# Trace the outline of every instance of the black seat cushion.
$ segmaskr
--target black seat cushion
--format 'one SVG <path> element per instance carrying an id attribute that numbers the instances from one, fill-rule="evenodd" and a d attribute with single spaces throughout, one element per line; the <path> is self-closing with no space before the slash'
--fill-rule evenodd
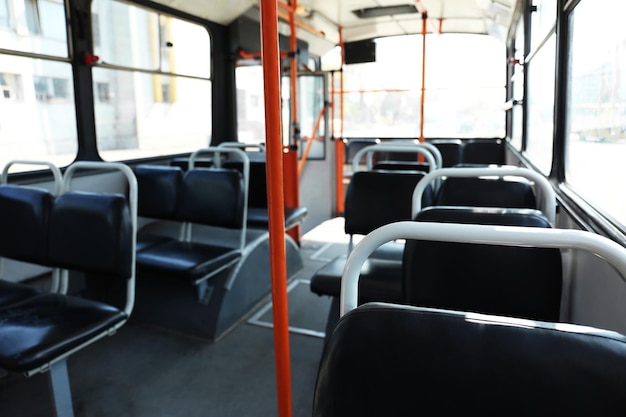
<path id="1" fill-rule="evenodd" d="M 265 229 L 268 228 L 269 222 L 269 214 L 267 208 L 249 207 L 247 214 L 247 225 L 252 228 L 261 228 Z M 305 207 L 299 207 L 293 208 L 285 207 L 284 211 L 285 213 L 285 229 L 289 229 L 294 226 L 302 222 L 308 213 L 308 209 Z"/>
<path id="2" fill-rule="evenodd" d="M 503 225 L 533 227 L 550 228 L 551 224 L 547 218 L 540 210 L 532 209 L 517 209 L 481 207 L 451 206 L 431 206 L 423 209 L 417 214 L 415 220 L 425 222 L 435 222 L 490 225 Z"/>
<path id="3" fill-rule="evenodd" d="M 76 347 L 127 319 L 127 315 L 122 311 L 112 306 L 89 300 L 57 294 L 43 294 L 0 309 L 0 320 L 2 327 L 0 334 L 0 368 L 16 372 L 25 372 L 41 366 Z"/>
<path id="4" fill-rule="evenodd" d="M 370 258 L 363 264 L 359 280 L 359 304 L 371 301 L 402 302 L 402 266 L 400 260 Z M 342 275 L 346 261 L 346 256 L 339 256 L 318 270 L 311 279 L 310 286 L 311 291 L 319 295 L 326 295 L 336 297 L 340 297 Z"/>
<path id="5" fill-rule="evenodd" d="M 366 416 L 411 416 L 426 415 L 449 416 L 626 416 L 626 338 L 619 334 L 586 327 L 526 321 L 397 305 L 367 304 L 349 312 L 338 322 L 327 343 L 320 363 L 314 397 L 313 417 Z"/>
<path id="6" fill-rule="evenodd" d="M 373 252 L 363 265 L 361 269 L 359 281 L 359 304 L 371 301 L 403 302 L 402 284 L 402 259 L 405 243 L 393 241 L 383 245 Z M 346 254 L 335 258 L 314 273 L 310 282 L 310 290 L 319 295 L 326 295 L 334 297 L 340 297 L 342 275 L 347 259 Z"/>
<path id="7" fill-rule="evenodd" d="M 144 249 L 136 254 L 137 271 L 138 275 L 146 274 L 187 279 L 193 283 L 219 268 L 227 265 L 241 257 L 241 250 L 192 242 L 184 242 L 171 240 Z"/>

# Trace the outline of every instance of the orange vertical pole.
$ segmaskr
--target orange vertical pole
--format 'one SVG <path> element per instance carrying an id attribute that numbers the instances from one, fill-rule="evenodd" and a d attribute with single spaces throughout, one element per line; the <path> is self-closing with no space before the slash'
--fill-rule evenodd
<path id="1" fill-rule="evenodd" d="M 420 135 L 419 142 L 425 142 L 424 131 L 424 118 L 425 96 L 425 81 L 426 59 L 426 46 L 427 24 L 427 12 L 423 10 L 422 15 L 422 56 L 422 67 L 421 90 L 421 96 L 420 119 Z"/>
<path id="2" fill-rule="evenodd" d="M 299 145 L 300 132 L 298 115 L 297 72 L 297 45 L 295 15 L 295 11 L 297 7 L 297 0 L 290 0 L 288 9 L 290 30 L 290 50 L 291 54 L 290 65 L 291 106 L 292 122 L 290 144 L 285 155 L 284 161 L 285 191 L 285 204 L 289 207 L 299 207 L 300 203 L 299 194 L 299 184 L 298 167 L 297 148 Z M 300 243 L 300 226 L 298 225 L 288 231 L 289 235 L 297 242 Z"/>
<path id="3" fill-rule="evenodd" d="M 281 130 L 280 63 L 278 36 L 277 0 L 260 0 L 261 22 L 261 41 L 266 127 L 266 145 L 269 224 L 270 263 L 272 286 L 273 320 L 278 410 L 278 417 L 292 417 L 292 403 L 288 311 L 284 210 L 283 170 Z"/>
<path id="4" fill-rule="evenodd" d="M 343 140 L 344 128 L 344 96 L 343 92 L 344 88 L 344 78 L 343 73 L 345 61 L 343 36 L 342 33 L 342 28 L 340 25 L 339 30 L 339 45 L 341 49 L 340 89 L 340 121 L 341 121 L 339 138 L 335 139 L 335 168 L 336 180 L 335 184 L 336 192 L 336 214 L 339 215 L 343 214 L 344 210 L 344 171 L 345 148 Z"/>

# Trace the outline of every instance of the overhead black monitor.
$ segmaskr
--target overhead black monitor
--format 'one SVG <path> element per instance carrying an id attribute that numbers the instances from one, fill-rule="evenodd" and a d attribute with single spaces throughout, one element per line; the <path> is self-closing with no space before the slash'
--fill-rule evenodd
<path id="1" fill-rule="evenodd" d="M 346 42 L 344 45 L 345 64 L 351 64 L 372 62 L 376 62 L 376 42 L 372 39 L 350 42 Z"/>

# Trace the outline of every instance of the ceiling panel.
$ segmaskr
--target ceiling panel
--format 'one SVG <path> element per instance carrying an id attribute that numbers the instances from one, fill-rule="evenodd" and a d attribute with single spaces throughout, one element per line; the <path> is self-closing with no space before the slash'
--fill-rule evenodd
<path id="1" fill-rule="evenodd" d="M 517 0 L 364 0 L 298 0 L 299 11 L 298 18 L 308 25 L 325 34 L 322 44 L 329 45 L 338 43 L 338 28 L 342 27 L 344 40 L 349 41 L 411 33 L 422 33 L 421 17 L 417 14 L 403 14 L 374 18 L 358 18 L 352 10 L 383 6 L 405 5 L 417 5 L 420 10 L 426 9 L 429 18 L 428 31 L 437 31 L 440 27 L 443 32 L 468 33 L 488 33 L 497 23 L 501 33 L 506 33 L 506 29 L 510 24 Z M 164 4 L 217 23 L 227 25 L 254 6 L 258 6 L 260 0 L 155 0 Z M 298 33 L 305 32 L 299 28 Z"/>

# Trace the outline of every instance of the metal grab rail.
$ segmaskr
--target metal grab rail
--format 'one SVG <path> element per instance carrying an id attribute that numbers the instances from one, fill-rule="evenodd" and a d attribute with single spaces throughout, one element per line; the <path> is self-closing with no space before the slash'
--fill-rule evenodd
<path id="1" fill-rule="evenodd" d="M 440 152 L 434 145 L 426 146 L 423 143 L 417 144 L 394 145 L 382 143 L 380 144 L 367 146 L 359 150 L 355 155 L 353 159 L 352 168 L 353 172 L 357 172 L 359 168 L 359 163 L 365 154 L 366 158 L 367 170 L 371 170 L 373 166 L 373 154 L 377 152 L 391 152 L 414 153 L 423 154 L 429 166 L 429 172 L 441 168 L 442 164 L 442 157 Z"/>
<path id="2" fill-rule="evenodd" d="M 61 193 L 62 183 L 62 174 L 59 168 L 55 165 L 49 162 L 45 161 L 23 160 L 12 160 L 7 163 L 4 167 L 2 171 L 0 179 L 0 183 L 4 184 L 8 184 L 8 174 L 11 166 L 16 165 L 40 165 L 48 167 L 53 174 L 54 180 L 53 194 L 57 195 Z"/>

